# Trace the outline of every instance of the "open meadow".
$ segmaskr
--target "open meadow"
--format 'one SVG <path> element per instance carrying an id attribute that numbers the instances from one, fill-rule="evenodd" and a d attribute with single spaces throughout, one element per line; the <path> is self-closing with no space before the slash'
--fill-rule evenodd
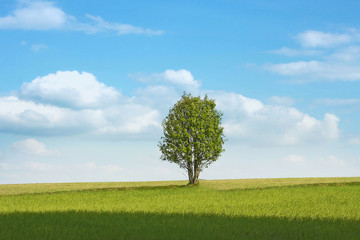
<path id="1" fill-rule="evenodd" d="M 100 183 L 21 184 L 0 185 L 0 239 L 359 239 L 360 233 L 360 177 L 356 178 L 304 178 L 282 179 L 206 180 L 201 180 L 199 186 L 187 186 L 185 181 L 154 182 Z"/>

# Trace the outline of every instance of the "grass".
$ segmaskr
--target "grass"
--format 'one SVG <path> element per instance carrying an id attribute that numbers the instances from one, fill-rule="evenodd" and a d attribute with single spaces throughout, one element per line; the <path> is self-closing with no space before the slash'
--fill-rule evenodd
<path id="1" fill-rule="evenodd" d="M 201 181 L 199 186 L 186 186 L 184 181 L 164 182 L 112 183 L 96 183 L 4 185 L 0 185 L 0 239 L 7 239 L 360 239 L 360 178 L 305 178 L 303 179 L 265 179 Z M 13 190 L 10 186 L 16 186 Z"/>
<path id="2" fill-rule="evenodd" d="M 114 190 L 119 190 L 139 188 L 164 187 L 175 186 L 184 186 L 189 182 L 185 181 L 148 181 L 146 182 L 98 182 L 82 183 L 84 182 L 76 183 L 52 183 L 30 184 L 0 184 L 0 196 L 5 195 L 25 194 L 48 193 L 75 191 Z M 209 188 L 219 190 L 249 189 L 258 188 L 278 187 L 283 186 L 289 186 L 323 184 L 339 184 L 356 182 L 360 182 L 360 177 L 345 177 L 341 178 L 283 178 L 241 179 L 219 180 L 201 180 L 201 187 Z"/>

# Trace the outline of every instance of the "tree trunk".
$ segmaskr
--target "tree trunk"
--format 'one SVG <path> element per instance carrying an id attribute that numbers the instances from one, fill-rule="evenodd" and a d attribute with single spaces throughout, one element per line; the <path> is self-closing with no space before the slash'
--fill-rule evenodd
<path id="1" fill-rule="evenodd" d="M 190 169 L 192 168 L 188 169 L 188 172 L 189 184 L 193 184 L 193 178 L 194 180 L 192 169 Z"/>
<path id="2" fill-rule="evenodd" d="M 194 184 L 194 185 L 198 184 L 198 180 L 200 172 L 197 167 L 195 163 L 194 165 L 194 169 L 188 169 L 189 183 L 190 184 Z"/>

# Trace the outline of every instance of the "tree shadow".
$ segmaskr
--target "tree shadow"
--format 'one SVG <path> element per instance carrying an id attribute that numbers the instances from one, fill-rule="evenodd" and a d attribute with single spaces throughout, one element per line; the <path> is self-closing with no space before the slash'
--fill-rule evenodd
<path id="1" fill-rule="evenodd" d="M 132 213 L 120 212 L 71 212 L 46 212 L 42 213 L 20 212 L 0 214 L 0 239 L 125 239 L 273 239 L 360 239 L 360 220 L 330 220 L 308 219 L 292 219 L 272 217 L 234 217 L 215 215 L 171 214 L 146 213 L 136 212 Z"/>

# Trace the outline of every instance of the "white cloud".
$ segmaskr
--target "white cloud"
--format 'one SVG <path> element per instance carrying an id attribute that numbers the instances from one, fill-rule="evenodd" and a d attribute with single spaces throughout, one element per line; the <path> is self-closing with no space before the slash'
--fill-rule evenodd
<path id="1" fill-rule="evenodd" d="M 272 53 L 284 55 L 291 57 L 307 56 L 306 57 L 314 56 L 315 59 L 306 61 L 300 60 L 282 63 L 271 63 L 262 65 L 263 69 L 270 71 L 283 76 L 290 77 L 292 81 L 300 82 L 304 83 L 314 81 L 355 81 L 360 80 L 360 48 L 359 44 L 360 40 L 360 32 L 355 29 L 351 29 L 344 33 L 328 33 L 310 30 L 297 35 L 296 39 L 299 41 L 303 48 L 297 49 L 293 49 L 285 47 L 271 51 Z M 326 48 L 321 50 L 313 48 Z"/>
<path id="2" fill-rule="evenodd" d="M 55 6 L 52 2 L 42 1 L 23 1 L 22 4 L 9 15 L 4 17 L 0 17 L 0 29 L 15 29 L 38 30 L 43 30 L 60 29 L 64 27 L 69 17 L 59 8 Z"/>
<path id="3" fill-rule="evenodd" d="M 161 73 L 146 74 L 138 73 L 134 74 L 130 74 L 130 77 L 141 82 L 149 84 L 159 84 L 157 83 L 165 84 L 169 85 L 173 87 L 178 87 L 182 88 L 187 91 L 196 90 L 201 86 L 201 81 L 195 79 L 191 72 L 185 69 L 176 70 L 170 69 L 168 69 Z"/>
<path id="4" fill-rule="evenodd" d="M 332 47 L 337 45 L 351 42 L 353 37 L 349 34 L 328 33 L 320 32 L 321 31 L 308 30 L 297 35 L 296 38 L 299 41 L 302 46 L 307 47 Z"/>
<path id="5" fill-rule="evenodd" d="M 45 103 L 67 107 L 84 108 L 97 108 L 113 104 L 119 101 L 121 93 L 112 87 L 107 87 L 104 83 L 98 82 L 95 76 L 90 73 L 84 72 L 80 73 L 76 71 L 59 71 L 54 74 L 49 74 L 42 77 L 38 77 L 29 83 L 24 83 L 21 88 L 21 96 L 25 98 L 39 101 Z"/>
<path id="6" fill-rule="evenodd" d="M 156 35 L 160 35 L 164 33 L 164 31 L 160 30 L 145 29 L 140 27 L 138 27 L 128 24 L 113 23 L 109 22 L 106 21 L 99 16 L 93 16 L 89 14 L 85 16 L 93 22 L 89 23 L 81 23 L 73 24 L 71 28 L 78 31 L 83 31 L 89 34 L 92 34 L 100 32 L 112 31 L 117 32 L 115 33 L 119 35 L 130 34 L 135 34 Z"/>
<path id="7" fill-rule="evenodd" d="M 171 83 L 179 85 L 190 86 L 196 88 L 200 87 L 201 84 L 200 81 L 195 80 L 192 74 L 188 71 L 184 69 L 176 70 L 178 71 L 174 70 L 168 69 L 170 70 L 167 70 L 163 73 L 158 74 L 158 76 L 166 81 L 168 81 Z"/>
<path id="8" fill-rule="evenodd" d="M 129 134 L 127 135 L 136 134 L 143 134 L 148 131 L 156 129 L 160 129 L 160 115 L 158 111 L 142 105 L 133 103 L 127 103 L 129 104 L 119 105 L 109 108 L 102 110 L 101 111 L 102 122 L 98 124 L 97 128 L 94 128 L 94 133 L 102 135 L 116 135 Z"/>
<path id="9" fill-rule="evenodd" d="M 181 89 L 172 87 L 178 84 L 189 83 L 195 80 L 189 71 L 178 71 L 164 72 L 163 75 L 170 79 L 167 85 L 150 85 L 142 89 L 138 89 L 135 96 L 129 97 L 123 96 L 119 99 L 119 92 L 97 81 L 91 73 L 65 72 L 59 72 L 38 78 L 31 82 L 23 85 L 20 98 L 13 96 L 0 98 L 0 131 L 25 134 L 46 135 L 67 135 L 83 133 L 99 136 L 107 136 L 123 138 L 139 137 L 145 139 L 157 136 L 161 133 L 161 118 L 166 115 L 169 108 L 175 103 L 182 93 Z M 323 121 L 316 119 L 296 109 L 287 106 L 292 99 L 288 98 L 273 98 L 277 105 L 267 105 L 256 99 L 249 98 L 239 94 L 221 91 L 198 91 L 198 95 L 208 93 L 210 97 L 215 99 L 218 109 L 224 112 L 224 125 L 226 135 L 231 138 L 244 140 L 254 143 L 286 144 L 288 145 L 318 141 L 322 142 L 336 140 L 339 136 L 338 124 L 339 120 L 335 115 L 325 114 Z M 181 79 L 182 73 L 187 76 L 186 80 Z"/>
<path id="10" fill-rule="evenodd" d="M 303 61 L 297 61 L 299 62 L 295 62 L 276 64 L 270 64 L 264 67 L 266 68 L 266 69 L 282 75 L 288 76 L 297 75 L 310 74 L 318 72 L 320 68 L 320 62 L 316 61 L 307 61 L 309 62 Z"/>
<path id="11" fill-rule="evenodd" d="M 145 103 L 149 105 L 150 106 L 155 107 L 162 110 L 167 110 L 180 98 L 182 93 L 181 93 L 171 86 L 159 85 L 150 85 L 143 88 L 140 88 L 136 90 L 136 95 L 135 100 L 136 102 Z"/>
<path id="12" fill-rule="evenodd" d="M 85 133 L 106 136 L 132 137 L 135 135 L 142 135 L 153 131 L 160 128 L 160 115 L 158 110 L 140 101 L 136 102 L 133 98 L 129 98 L 124 96 L 120 98 L 120 93 L 115 89 L 97 81 L 95 77 L 89 73 L 79 73 L 74 71 L 72 72 L 59 72 L 42 77 L 37 78 L 31 82 L 23 84 L 19 97 L 14 96 L 0 97 L 0 131 L 23 134 L 42 135 L 72 135 L 81 133 Z"/>
<path id="13" fill-rule="evenodd" d="M 101 109 L 68 109 L 50 105 L 46 105 L 26 100 L 22 100 L 15 97 L 2 97 L 0 100 L 0 131 L 22 134 L 43 135 L 72 135 L 82 133 L 87 133 L 105 135 L 109 134 L 122 136 L 127 135 L 144 133 L 153 129 L 158 129 L 160 126 L 160 119 L 158 111 L 136 103 L 130 103 L 119 104 Z"/>
<path id="14" fill-rule="evenodd" d="M 356 62 L 360 60 L 360 46 L 356 46 L 352 45 L 353 46 L 349 46 L 339 49 L 338 49 L 333 53 L 330 55 L 326 57 L 328 61 L 336 61 L 334 62 L 340 61 L 346 63 Z"/>
<path id="15" fill-rule="evenodd" d="M 290 155 L 286 157 L 285 156 L 284 161 L 292 163 L 297 165 L 301 165 L 305 162 L 305 158 L 303 156 L 295 155 Z"/>
<path id="16" fill-rule="evenodd" d="M 237 115 L 241 115 L 250 116 L 264 108 L 264 104 L 258 100 L 245 97 L 245 96 L 239 94 L 226 92 L 224 91 L 209 91 L 209 95 L 214 97 L 216 101 L 217 106 L 225 112 L 229 112 L 230 116 Z"/>
<path id="17" fill-rule="evenodd" d="M 55 156 L 60 154 L 61 153 L 57 150 L 51 150 L 47 149 L 44 143 L 40 142 L 35 139 L 31 138 L 28 139 L 16 142 L 12 144 L 12 148 L 21 153 L 24 153 L 29 155 L 40 156 Z"/>
<path id="18" fill-rule="evenodd" d="M 287 96 L 283 97 L 277 96 L 273 96 L 268 99 L 269 103 L 273 105 L 290 106 L 294 105 L 295 101 L 293 98 Z"/>
<path id="19" fill-rule="evenodd" d="M 338 139 L 340 132 L 338 126 L 339 118 L 331 114 L 325 114 L 323 120 L 319 120 L 308 115 L 294 108 L 282 106 L 270 105 L 266 105 L 255 99 L 248 98 L 234 93 L 210 91 L 209 96 L 215 99 L 219 109 L 224 112 L 224 123 L 223 123 L 225 134 L 229 137 L 257 144 L 284 144 L 286 145 L 301 144 L 312 142 L 317 142 L 330 141 Z"/>
<path id="20" fill-rule="evenodd" d="M 88 14 L 86 16 L 91 22 L 80 22 L 74 17 L 66 13 L 60 8 L 54 5 L 54 3 L 46 1 L 19 1 L 18 8 L 8 15 L 4 17 L 0 17 L 0 29 L 13 29 L 36 30 L 58 30 L 60 29 L 65 30 L 82 31 L 91 34 L 101 32 L 108 32 L 106 31 L 114 32 L 119 35 L 128 34 L 162 35 L 165 31 L 159 30 L 146 29 L 141 27 L 137 27 L 129 24 L 113 23 L 105 21 L 101 17 Z"/>
<path id="21" fill-rule="evenodd" d="M 35 52 L 37 52 L 41 50 L 48 49 L 48 45 L 42 44 L 34 44 L 32 45 L 31 46 L 31 50 Z"/>
<path id="22" fill-rule="evenodd" d="M 86 119 L 86 117 L 92 117 L 84 111 L 84 118 L 78 115 L 74 111 L 54 106 L 37 103 L 31 102 L 33 101 L 22 100 L 16 97 L 11 96 L 9 97 L 0 97 L 0 130 L 4 132 L 27 133 L 31 133 L 38 132 L 38 134 L 43 134 L 68 133 L 66 130 L 76 133 L 79 131 L 84 131 L 85 126 L 89 123 Z"/>
<path id="23" fill-rule="evenodd" d="M 314 81 L 319 81 L 323 80 L 332 81 L 338 80 L 347 81 L 353 81 L 360 80 L 360 67 L 356 64 L 347 64 L 340 62 L 326 62 L 316 61 L 300 61 L 287 63 L 273 64 L 268 64 L 263 66 L 265 69 L 284 76 L 288 76 L 295 77 L 299 79 L 303 82 Z"/>

